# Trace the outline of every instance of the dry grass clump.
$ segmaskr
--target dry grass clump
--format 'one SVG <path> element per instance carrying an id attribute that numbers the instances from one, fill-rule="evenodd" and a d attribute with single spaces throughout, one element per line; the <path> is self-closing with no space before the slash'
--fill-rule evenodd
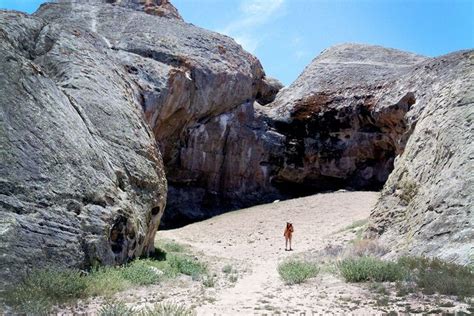
<path id="1" fill-rule="evenodd" d="M 456 296 L 461 298 L 474 296 L 474 268 L 471 266 L 463 266 L 445 262 L 438 259 L 432 259 L 420 257 L 402 257 L 395 261 L 386 261 L 373 257 L 364 256 L 344 259 L 337 264 L 338 270 L 347 282 L 393 282 L 397 281 L 397 295 L 401 296 L 418 291 L 428 295 L 437 293 L 439 294 Z"/>
<path id="2" fill-rule="evenodd" d="M 58 304 L 71 302 L 80 298 L 95 296 L 108 296 L 134 286 L 144 286 L 158 283 L 165 278 L 173 278 L 181 274 L 190 275 L 195 280 L 207 275 L 207 266 L 195 259 L 179 252 L 185 249 L 182 245 L 167 243 L 167 249 L 171 249 L 176 253 L 168 254 L 162 250 L 158 250 L 157 259 L 137 259 L 124 266 L 116 267 L 99 267 L 87 272 L 77 270 L 60 268 L 42 269 L 31 271 L 20 281 L 2 293 L 2 300 L 18 314 L 46 315 L 50 313 L 53 306 Z"/>
<path id="3" fill-rule="evenodd" d="M 345 259 L 338 263 L 338 267 L 341 274 L 347 282 L 392 282 L 402 280 L 406 277 L 407 273 L 404 267 L 394 262 L 383 261 L 374 257 L 363 256 L 363 257 Z"/>

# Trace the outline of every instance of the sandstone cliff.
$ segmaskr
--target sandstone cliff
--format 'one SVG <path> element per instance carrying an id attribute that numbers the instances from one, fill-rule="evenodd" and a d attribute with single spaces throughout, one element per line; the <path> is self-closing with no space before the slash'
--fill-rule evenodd
<path id="1" fill-rule="evenodd" d="M 272 128 L 284 137 L 283 163 L 271 166 L 272 182 L 301 190 L 309 188 L 324 189 L 348 187 L 356 189 L 381 187 L 390 175 L 371 217 L 369 230 L 372 237 L 380 237 L 381 243 L 391 250 L 390 256 L 406 254 L 433 256 L 463 264 L 472 263 L 474 251 L 474 220 L 473 211 L 474 182 L 473 145 L 474 51 L 463 51 L 435 58 L 427 58 L 382 47 L 352 44 L 343 44 L 326 50 L 312 62 L 291 86 L 282 90 L 267 112 Z"/>
<path id="2" fill-rule="evenodd" d="M 183 22 L 176 9 L 166 0 L 133 0 L 121 1 L 99 0 L 61 0 L 43 5 L 33 16 L 2 10 L 0 17 L 0 34 L 2 41 L 1 110 L 2 128 L 1 253 L 2 281 L 26 268 L 55 264 L 73 267 L 86 267 L 93 264 L 117 264 L 153 250 L 153 238 L 164 210 L 167 189 L 164 168 L 171 182 L 171 193 L 184 189 L 188 197 L 197 192 L 206 192 L 191 199 L 200 211 L 209 200 L 205 196 L 215 194 L 215 180 L 224 183 L 217 188 L 219 198 L 226 185 L 222 174 L 201 173 L 196 183 L 188 180 L 194 176 L 183 168 L 196 158 L 183 152 L 183 146 L 199 128 L 200 124 L 259 99 L 262 103 L 271 102 L 280 87 L 276 80 L 266 78 L 258 60 L 246 52 L 230 38 Z M 168 214 L 172 214 L 184 198 L 172 194 Z M 159 150 L 163 153 L 164 165 Z"/>
<path id="3" fill-rule="evenodd" d="M 172 213 L 190 218 L 206 217 L 214 212 L 210 205 L 231 209 L 247 204 L 297 196 L 333 189 L 380 189 L 391 175 L 383 190 L 382 196 L 371 217 L 370 231 L 392 250 L 392 255 L 409 252 L 418 255 L 439 256 L 462 264 L 472 260 L 474 219 L 472 212 L 473 181 L 472 146 L 473 51 L 461 52 L 435 58 L 429 58 L 382 47 L 356 44 L 342 44 L 326 50 L 312 62 L 292 85 L 280 91 L 273 102 L 264 106 L 251 102 L 200 124 L 189 135 L 181 150 L 182 167 L 190 177 L 190 182 L 199 181 L 202 175 L 212 175 L 206 186 L 214 189 L 215 195 L 208 205 L 194 205 L 195 201 L 203 201 L 198 192 L 170 190 L 170 196 L 187 196 L 180 201 L 189 214 Z M 228 204 L 219 203 L 219 194 L 228 198 Z"/>
<path id="4" fill-rule="evenodd" d="M 276 166 L 276 172 L 273 181 L 277 184 L 311 191 L 343 188 L 362 189 L 378 189 L 383 185 L 393 167 L 393 158 L 403 150 L 403 136 L 406 132 L 405 114 L 415 102 L 414 90 L 398 88 L 395 83 L 399 77 L 410 71 L 411 67 L 426 59 L 417 55 L 375 46 L 352 44 L 343 44 L 325 50 L 310 64 L 293 84 L 279 93 L 269 112 L 273 128 L 285 137 L 284 153 L 280 164 Z M 388 100 L 381 99 L 393 90 L 399 94 Z"/>

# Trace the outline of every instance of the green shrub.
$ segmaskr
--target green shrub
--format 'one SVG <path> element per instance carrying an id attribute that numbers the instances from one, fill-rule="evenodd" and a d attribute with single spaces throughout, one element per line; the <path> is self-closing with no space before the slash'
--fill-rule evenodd
<path id="1" fill-rule="evenodd" d="M 292 284 L 297 284 L 301 283 L 310 278 L 314 277 L 318 274 L 319 270 L 316 264 L 310 262 L 299 260 L 291 259 L 293 260 L 288 260 L 279 264 L 278 271 L 285 284 L 291 285 Z"/>
<path id="2" fill-rule="evenodd" d="M 176 252 L 180 253 L 185 251 L 186 247 L 185 246 L 174 241 L 166 241 L 161 244 L 161 248 L 162 248 L 167 252 Z"/>
<path id="3" fill-rule="evenodd" d="M 168 262 L 171 267 L 180 273 L 187 275 L 194 276 L 199 276 L 203 274 L 207 273 L 207 266 L 202 263 L 198 261 L 186 256 L 176 255 L 172 255 L 168 257 Z"/>
<path id="4" fill-rule="evenodd" d="M 8 290 L 4 293 L 4 297 L 7 304 L 13 307 L 17 312 L 38 315 L 47 314 L 53 305 L 65 302 L 85 296 L 87 286 L 87 282 L 80 271 L 76 270 L 54 269 L 47 269 L 43 270 L 36 270 L 31 272 L 12 288 Z"/>
<path id="5" fill-rule="evenodd" d="M 18 286 L 4 294 L 4 300 L 16 313 L 30 315 L 48 315 L 54 303 L 46 296 L 39 292 L 35 289 L 30 289 L 22 285 L 18 285 Z"/>
<path id="6" fill-rule="evenodd" d="M 121 272 L 124 279 L 129 281 L 135 285 L 148 285 L 157 283 L 159 280 L 159 275 L 154 271 L 150 267 L 148 260 L 136 260 L 122 269 Z"/>
<path id="7" fill-rule="evenodd" d="M 115 293 L 119 292 L 131 287 L 132 283 L 124 278 L 122 271 L 123 267 L 100 267 L 91 271 L 87 278 L 88 287 L 86 292 L 88 296 L 110 296 Z"/>
<path id="8" fill-rule="evenodd" d="M 189 309 L 184 306 L 172 303 L 160 303 L 151 308 L 146 308 L 142 310 L 135 315 L 146 316 L 194 316 L 195 312 Z"/>
<path id="9" fill-rule="evenodd" d="M 175 304 L 169 304 L 163 303 L 157 304 L 152 307 L 146 307 L 142 309 L 131 308 L 126 306 L 122 301 L 117 303 L 109 303 L 103 306 L 99 310 L 99 315 L 102 316 L 191 316 L 195 315 L 195 313 L 183 306 Z"/>
<path id="10" fill-rule="evenodd" d="M 98 312 L 99 316 L 131 316 L 136 315 L 135 311 L 131 308 L 127 307 L 124 303 L 120 302 L 116 303 L 109 303 L 101 307 Z"/>
<path id="11" fill-rule="evenodd" d="M 205 287 L 214 287 L 216 284 L 217 278 L 213 276 L 209 275 L 204 275 L 202 282 Z"/>
<path id="12" fill-rule="evenodd" d="M 91 270 L 88 274 L 77 270 L 54 269 L 38 270 L 33 271 L 12 287 L 1 293 L 3 299 L 7 305 L 13 308 L 16 313 L 32 315 L 45 315 L 49 314 L 53 306 L 61 303 L 65 303 L 80 298 L 95 296 L 108 296 L 136 285 L 148 285 L 158 283 L 162 277 L 176 277 L 179 273 L 190 275 L 200 280 L 201 275 L 207 275 L 207 268 L 204 264 L 183 255 L 170 255 L 167 260 L 160 261 L 148 259 L 138 259 L 125 266 L 117 267 L 101 267 Z M 119 310 L 120 306 L 104 306 L 104 313 L 108 311 Z M 213 286 L 215 281 L 213 278 L 204 280 L 205 285 Z M 162 275 L 156 269 L 163 271 Z"/>
<path id="13" fill-rule="evenodd" d="M 432 294 L 437 293 L 447 295 L 454 295 L 462 297 L 474 296 L 474 272 L 472 267 L 466 267 L 450 263 L 448 263 L 438 259 L 431 259 L 419 257 L 403 257 L 398 260 L 399 264 L 411 270 L 416 285 L 426 294 Z"/>
<path id="14" fill-rule="evenodd" d="M 391 282 L 406 279 L 406 270 L 402 265 L 392 262 L 383 261 L 373 257 L 360 257 L 358 258 L 350 258 L 342 260 L 338 265 L 339 270 L 341 274 L 347 282 L 364 282 L 368 281 L 381 282 Z"/>

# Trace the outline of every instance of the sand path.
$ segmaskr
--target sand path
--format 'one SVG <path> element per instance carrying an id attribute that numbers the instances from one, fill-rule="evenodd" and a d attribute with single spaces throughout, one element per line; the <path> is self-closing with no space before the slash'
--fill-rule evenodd
<path id="1" fill-rule="evenodd" d="M 157 238 L 172 239 L 189 245 L 208 256 L 224 259 L 228 262 L 242 263 L 248 271 L 231 287 L 226 287 L 215 292 L 214 300 L 198 307 L 197 311 L 199 315 L 208 315 L 259 314 L 265 311 L 272 313 L 313 312 L 344 312 L 339 307 L 331 305 L 336 302 L 335 295 L 350 295 L 352 300 L 356 300 L 358 296 L 364 295 L 359 287 L 353 287 L 325 273 L 304 284 L 293 286 L 284 285 L 280 279 L 277 270 L 278 263 L 287 258 L 297 256 L 322 249 L 326 246 L 346 243 L 354 236 L 338 233 L 353 222 L 366 219 L 377 198 L 378 193 L 370 192 L 338 192 L 317 195 L 254 207 L 229 213 L 178 229 L 159 232 Z M 284 251 L 283 230 L 287 221 L 291 221 L 295 227 L 293 247 L 294 251 Z"/>
<path id="2" fill-rule="evenodd" d="M 331 254 L 341 253 L 335 250 L 351 246 L 350 241 L 356 237 L 357 229 L 347 229 L 354 222 L 367 219 L 379 193 L 371 192 L 337 192 L 318 195 L 259 206 L 224 214 L 199 223 L 195 223 L 179 229 L 157 232 L 157 244 L 169 240 L 188 245 L 187 254 L 207 263 L 214 282 L 210 286 L 203 280 L 196 280 L 189 276 L 184 275 L 149 286 L 134 287 L 114 295 L 111 302 L 122 302 L 136 309 L 153 306 L 157 303 L 173 303 L 191 308 L 201 315 L 383 315 L 395 311 L 405 315 L 413 313 L 439 314 L 441 310 L 446 313 L 466 312 L 469 306 L 450 297 L 435 295 L 428 296 L 421 293 L 414 293 L 401 297 L 396 294 L 395 284 L 384 283 L 382 292 L 371 284 L 346 284 L 338 275 L 330 262 L 334 262 L 335 257 L 327 258 Z M 318 276 L 298 285 L 285 285 L 280 278 L 277 269 L 279 262 L 291 257 L 301 257 L 319 262 L 321 270 Z M 62 307 L 58 315 L 97 315 L 100 307 L 111 300 L 102 296 L 77 302 L 74 306 Z M 293 245 L 294 251 L 285 251 L 283 232 L 287 220 L 293 222 L 295 228 Z M 222 268 L 232 266 L 232 273 Z"/>

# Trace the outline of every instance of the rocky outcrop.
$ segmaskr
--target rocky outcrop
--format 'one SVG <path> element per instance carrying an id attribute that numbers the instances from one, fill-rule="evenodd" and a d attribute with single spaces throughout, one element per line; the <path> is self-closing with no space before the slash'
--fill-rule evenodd
<path id="1" fill-rule="evenodd" d="M 205 121 L 190 130 L 182 149 L 180 170 L 189 176 L 189 184 L 173 188 L 169 194 L 177 200 L 181 197 L 181 208 L 190 212 L 173 212 L 176 222 L 208 217 L 220 211 L 274 199 L 303 195 L 330 189 L 380 189 L 391 175 L 371 218 L 370 231 L 397 254 L 408 253 L 441 257 L 460 263 L 467 263 L 473 250 L 472 181 L 472 105 L 472 51 L 462 52 L 436 58 L 429 58 L 376 46 L 344 44 L 326 50 L 309 65 L 295 83 L 281 90 L 274 102 L 264 106 L 248 103 L 234 110 Z M 198 189 L 206 186 L 210 191 Z"/>
<path id="2" fill-rule="evenodd" d="M 222 181 L 216 187 L 216 174 L 203 172 L 200 181 L 191 183 L 187 168 L 196 157 L 182 147 L 196 136 L 199 126 L 229 112 L 236 113 L 258 98 L 264 103 L 272 99 L 281 85 L 275 80 L 266 78 L 258 60 L 246 52 L 230 38 L 184 23 L 172 5 L 166 0 L 157 1 L 62 0 L 45 4 L 32 16 L 2 11 L 0 29 L 3 57 L 6 67 L 2 77 L 2 198 L 1 255 L 2 278 L 16 275 L 22 265 L 32 266 L 63 265 L 73 267 L 85 267 L 95 264 L 118 264 L 153 250 L 153 238 L 166 204 L 166 182 L 161 158 L 158 149 L 162 151 L 172 193 L 190 185 L 186 196 L 195 195 L 187 205 L 197 204 L 201 212 L 208 200 L 199 194 L 222 196 L 221 192 L 230 192 L 245 181 L 238 180 Z M 171 194 L 169 214 L 173 213 L 185 198 Z M 231 165 L 218 167 L 231 178 L 245 166 L 236 171 Z M 218 137 L 213 151 L 218 152 L 222 143 Z"/>
<path id="3" fill-rule="evenodd" d="M 0 11 L 0 122 L 1 165 L 0 173 L 0 282 L 7 282 L 33 268 L 60 266 L 84 268 L 96 264 L 119 264 L 154 250 L 154 236 L 166 204 L 166 181 L 161 158 L 154 137 L 143 116 L 136 87 L 123 68 L 106 53 L 102 39 L 95 34 L 71 27 L 46 22 L 41 19 L 16 12 Z"/>
<path id="4" fill-rule="evenodd" d="M 464 264 L 471 262 L 474 251 L 473 180 L 473 114 L 474 82 L 473 51 L 465 51 L 435 58 L 428 58 L 375 46 L 344 44 L 326 50 L 309 65 L 295 83 L 281 91 L 267 113 L 273 130 L 285 136 L 283 153 L 279 164 L 271 166 L 272 183 L 301 192 L 309 189 L 364 188 L 379 189 L 390 175 L 370 220 L 369 235 L 380 238 L 382 243 L 393 251 L 387 256 L 406 254 L 433 256 Z"/>
<path id="5" fill-rule="evenodd" d="M 4 70 L 0 75 L 2 165 L 1 169 L 0 214 L 1 276 L 14 275 L 21 265 L 36 262 L 85 267 L 96 263 L 117 264 L 153 250 L 153 238 L 167 203 L 167 210 L 161 222 L 169 226 L 180 225 L 240 207 L 333 189 L 380 189 L 394 170 L 372 215 L 370 231 L 395 248 L 430 255 L 441 249 L 440 256 L 466 263 L 466 253 L 472 246 L 471 186 L 472 126 L 472 52 L 463 52 L 434 59 L 376 46 L 344 44 L 326 50 L 312 62 L 291 86 L 284 88 L 277 80 L 266 77 L 259 61 L 228 37 L 185 23 L 175 8 L 166 0 L 61 0 L 43 5 L 33 16 L 2 11 L 0 18 L 0 56 Z M 165 171 L 169 186 L 167 202 Z"/>
<path id="6" fill-rule="evenodd" d="M 344 44 L 327 49 L 311 63 L 293 84 L 279 93 L 269 112 L 273 128 L 285 137 L 284 153 L 279 164 L 275 166 L 274 183 L 284 189 L 311 192 L 322 190 L 343 188 L 360 189 L 378 189 L 383 185 L 393 167 L 393 158 L 403 150 L 402 138 L 406 131 L 405 114 L 416 101 L 413 91 L 408 89 L 400 91 L 400 96 L 387 100 L 381 99 L 394 90 L 400 90 L 395 85 L 396 79 L 409 71 L 413 65 L 424 60 L 424 57 L 382 47 L 352 44 Z"/>
<path id="7" fill-rule="evenodd" d="M 214 173 L 224 169 L 218 155 L 203 163 L 198 161 L 206 152 L 187 150 L 188 145 L 206 123 L 221 115 L 223 119 L 231 112 L 237 112 L 257 98 L 264 104 L 273 100 L 281 85 L 277 80 L 266 78 L 260 62 L 253 56 L 245 51 L 231 38 L 190 25 L 178 19 L 163 18 L 144 14 L 140 9 L 132 11 L 138 1 L 123 1 L 110 4 L 99 1 L 62 1 L 58 3 L 43 5 L 35 15 L 49 21 L 65 25 L 94 34 L 101 39 L 108 56 L 124 69 L 138 87 L 140 101 L 147 121 L 151 127 L 162 152 L 167 176 L 170 180 L 170 194 L 165 222 L 175 221 L 182 213 L 195 214 L 188 219 L 196 221 L 201 215 L 208 217 L 215 211 L 229 210 L 222 205 L 239 205 L 225 193 L 234 191 L 241 178 L 240 171 L 228 165 L 226 175 Z M 220 133 L 211 136 L 206 143 L 208 157 L 226 150 L 223 144 L 228 143 L 223 137 L 226 133 Z M 199 164 L 207 164 L 207 169 L 201 170 Z M 215 129 L 210 125 L 208 133 L 212 134 Z M 242 187 L 237 191 L 247 193 L 246 188 Z M 258 180 L 252 187 L 258 185 Z"/>
<path id="8" fill-rule="evenodd" d="M 408 89 L 415 92 L 417 99 L 416 104 L 406 117 L 410 125 L 411 135 L 406 144 L 405 149 L 396 160 L 395 167 L 383 189 L 381 197 L 372 213 L 369 230 L 372 236 L 380 236 L 381 241 L 392 251 L 388 256 L 407 254 L 437 257 L 462 264 L 472 264 L 474 251 L 474 217 L 473 213 L 474 181 L 474 162 L 474 131 L 472 122 L 474 118 L 474 53 L 472 50 L 442 56 L 416 65 L 411 72 L 397 82 L 398 89 Z"/>
<path id="9" fill-rule="evenodd" d="M 173 172 L 168 177 L 171 184 L 170 200 L 180 200 L 179 204 L 170 204 L 164 221 L 181 224 L 208 217 L 223 211 L 273 200 L 305 195 L 326 190 L 346 188 L 353 189 L 380 189 L 392 170 L 394 157 L 402 151 L 407 129 L 405 115 L 416 100 L 413 92 L 409 90 L 389 101 L 380 99 L 393 89 L 397 78 L 410 71 L 412 66 L 427 59 L 416 55 L 374 46 L 347 44 L 337 46 L 322 53 L 291 86 L 281 90 L 272 103 L 268 104 L 282 86 L 270 79 L 265 79 L 269 92 L 259 91 L 257 102 L 249 102 L 235 109 L 199 123 L 189 129 L 181 148 L 177 174 L 187 175 L 186 181 L 180 183 L 173 179 Z"/>

